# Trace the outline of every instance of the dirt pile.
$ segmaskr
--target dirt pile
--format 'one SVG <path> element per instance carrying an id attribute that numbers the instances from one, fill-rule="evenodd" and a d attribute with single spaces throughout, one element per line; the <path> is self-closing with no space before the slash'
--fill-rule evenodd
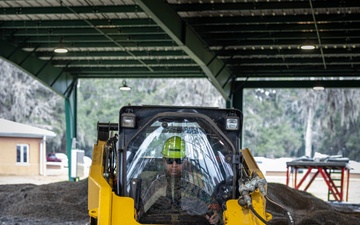
<path id="1" fill-rule="evenodd" d="M 269 183 L 268 188 L 268 197 L 273 201 L 283 206 L 288 211 L 291 213 L 296 225 L 356 225 L 360 224 L 360 211 L 358 211 L 345 205 L 340 206 L 331 204 L 315 197 L 307 192 L 296 190 L 285 185 L 276 183 Z M 283 210 L 278 206 L 267 200 L 267 210 L 273 215 L 273 219 L 267 224 L 272 225 L 287 225 L 288 221 L 284 215 Z"/>
<path id="2" fill-rule="evenodd" d="M 87 180 L 83 180 L 79 182 L 61 182 L 42 185 L 25 184 L 5 185 L 0 185 L 0 225 L 54 225 L 58 224 L 71 225 L 84 225 L 88 223 L 87 204 Z M 296 225 L 355 225 L 360 224 L 360 212 L 357 212 L 350 208 L 333 206 L 315 197 L 308 193 L 290 188 L 282 184 L 274 183 L 269 183 L 268 188 L 268 197 L 273 201 L 285 207 L 292 214 Z M 267 224 L 272 225 L 287 225 L 288 222 L 280 207 L 269 200 L 267 203 L 267 211 L 273 215 L 273 219 Z"/>
<path id="3" fill-rule="evenodd" d="M 32 225 L 37 224 L 41 225 L 60 224 L 75 225 L 80 224 L 84 225 L 88 222 L 87 211 L 87 180 L 83 180 L 79 182 L 61 182 L 42 185 L 25 184 L 5 185 L 0 185 L 0 225 Z"/>

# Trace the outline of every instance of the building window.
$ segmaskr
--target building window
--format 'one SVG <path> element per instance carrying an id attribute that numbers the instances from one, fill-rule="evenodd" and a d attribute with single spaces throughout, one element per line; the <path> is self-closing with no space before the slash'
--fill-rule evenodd
<path id="1" fill-rule="evenodd" d="M 16 153 L 17 159 L 16 157 L 17 163 L 29 163 L 29 145 L 23 144 L 18 144 L 17 147 L 17 155 Z"/>

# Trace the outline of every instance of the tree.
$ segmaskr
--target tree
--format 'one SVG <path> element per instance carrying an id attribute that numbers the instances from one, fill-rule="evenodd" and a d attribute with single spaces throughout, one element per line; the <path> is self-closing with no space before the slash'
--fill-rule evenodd
<path id="1" fill-rule="evenodd" d="M 324 108 L 325 113 L 322 116 L 321 122 L 318 126 L 323 130 L 323 135 L 319 136 L 319 152 L 332 155 L 340 154 L 351 159 L 358 160 L 360 159 L 360 142 L 359 138 L 360 132 L 359 128 L 360 124 L 359 106 L 360 102 L 360 89 L 329 89 L 326 96 L 326 100 L 328 103 Z"/>
<path id="2" fill-rule="evenodd" d="M 353 160 L 360 159 L 358 152 L 360 151 L 358 138 L 359 134 L 358 127 L 360 117 L 359 115 L 360 91 L 357 89 L 325 89 L 325 91 L 320 92 L 309 89 L 276 89 L 276 91 L 269 89 L 254 89 L 244 92 L 245 105 L 244 109 L 244 142 L 246 147 L 250 146 L 255 150 L 255 154 L 266 156 L 275 156 L 283 153 L 286 153 L 280 156 L 299 156 L 306 155 L 311 157 L 313 149 L 326 154 L 336 154 L 343 152 L 343 155 L 351 156 Z M 292 143 L 291 147 L 280 148 L 282 146 L 287 146 Z M 288 138 L 291 142 L 285 142 Z"/>
<path id="3" fill-rule="evenodd" d="M 0 59 L 0 106 L 0 117 L 13 121 L 27 124 L 53 131 L 58 134 L 58 136 L 47 140 L 47 146 L 50 151 L 58 151 L 61 143 L 61 135 L 64 131 L 64 113 L 63 106 L 59 103 L 64 101 L 60 97 L 37 81 L 15 66 Z"/>
<path id="4" fill-rule="evenodd" d="M 291 94 L 290 90 L 282 89 L 245 89 L 244 94 L 244 142 L 243 146 L 252 150 L 254 154 L 269 157 L 281 157 L 287 155 L 294 155 L 295 153 L 301 145 L 301 133 L 298 131 L 297 124 L 293 122 L 293 118 L 287 115 L 289 111 L 286 106 Z"/>
<path id="5" fill-rule="evenodd" d="M 295 102 L 294 106 L 294 111 L 298 113 L 305 124 L 305 155 L 311 157 L 313 150 L 313 146 L 320 146 L 318 142 L 312 140 L 325 134 L 324 131 L 330 131 L 330 133 L 326 132 L 327 135 L 333 133 L 334 116 L 339 116 L 341 125 L 346 126 L 356 121 L 359 115 L 360 92 L 355 89 L 326 89 L 323 91 L 317 91 L 309 89 L 304 89 L 299 98 Z"/>
<path id="6" fill-rule="evenodd" d="M 133 88 L 131 91 L 122 91 L 118 89 L 122 84 L 122 80 L 118 79 L 81 79 L 78 95 L 78 141 L 81 147 L 87 151 L 89 155 L 95 142 L 96 142 L 97 132 L 96 126 L 97 122 L 108 122 L 117 123 L 119 119 L 118 114 L 121 107 L 129 104 L 134 105 L 180 105 L 218 107 L 225 107 L 225 101 L 214 87 L 210 83 L 207 79 L 127 79 L 127 85 Z"/>
<path id="7" fill-rule="evenodd" d="M 325 154 L 336 154 L 340 153 L 355 160 L 360 160 L 359 121 L 360 90 L 356 89 L 326 89 L 322 92 L 318 92 L 308 89 L 246 89 L 244 93 L 244 141 L 243 146 L 251 149 L 257 155 L 272 157 L 295 156 L 303 156 L 306 142 L 308 155 L 310 147 Z M 115 79 L 81 79 L 78 91 L 78 137 L 79 147 L 86 150 L 86 154 L 90 156 L 93 145 L 96 141 L 97 133 L 96 122 L 118 122 L 118 114 L 121 107 L 128 104 L 137 105 L 145 104 L 150 105 L 186 105 L 216 107 L 225 107 L 225 101 L 207 79 L 128 79 L 127 84 L 133 88 L 131 92 L 124 92 L 119 90 L 123 80 Z M 58 136 L 47 140 L 47 145 L 51 151 L 65 151 L 65 135 L 64 100 L 37 81 L 13 65 L 0 60 L 0 116 L 10 120 L 32 125 L 54 131 Z"/>
<path id="8" fill-rule="evenodd" d="M 299 97 L 294 102 L 292 107 L 295 113 L 299 115 L 300 120 L 304 122 L 305 134 L 304 132 L 305 152 L 305 156 L 312 157 L 313 133 L 313 123 L 316 111 L 318 110 L 324 97 L 324 92 L 314 90 L 310 89 L 302 89 L 299 93 Z"/>

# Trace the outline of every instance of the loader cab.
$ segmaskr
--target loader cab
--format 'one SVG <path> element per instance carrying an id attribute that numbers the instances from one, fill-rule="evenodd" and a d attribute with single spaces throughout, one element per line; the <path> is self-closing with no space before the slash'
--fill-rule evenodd
<path id="1" fill-rule="evenodd" d="M 129 196 L 135 200 L 136 217 L 140 223 L 165 224 L 175 218 L 182 224 L 202 224 L 203 217 L 215 206 L 217 210 L 221 210 L 224 199 L 236 197 L 236 186 L 239 154 L 242 116 L 240 111 L 232 109 L 149 106 L 126 106 L 120 110 L 118 133 L 118 158 L 116 168 L 116 195 L 121 196 Z M 181 138 L 184 154 L 174 154 L 169 161 L 164 154 L 164 143 L 171 137 Z M 181 167 L 181 173 L 175 176 L 168 173 L 166 168 L 171 166 Z M 228 190 L 219 191 L 219 187 L 224 189 L 225 182 Z M 181 149 L 174 149 L 175 152 Z M 223 196 L 225 192 L 228 196 Z"/>

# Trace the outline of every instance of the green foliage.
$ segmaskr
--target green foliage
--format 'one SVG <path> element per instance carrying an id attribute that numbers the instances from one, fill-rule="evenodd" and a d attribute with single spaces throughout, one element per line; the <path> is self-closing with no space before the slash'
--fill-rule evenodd
<path id="1" fill-rule="evenodd" d="M 359 149 L 360 143 L 360 139 L 357 137 L 360 137 L 360 116 L 356 122 L 351 122 L 346 125 L 342 125 L 340 113 L 336 113 L 334 118 L 332 122 L 332 129 L 323 130 L 323 134 L 319 138 L 319 143 L 318 150 L 320 153 L 332 155 L 341 155 L 348 158 L 358 160 L 360 159 L 360 153 Z"/>
<path id="2" fill-rule="evenodd" d="M 358 137 L 360 136 L 359 125 L 360 118 L 359 113 L 359 103 L 360 90 L 356 89 L 329 89 L 322 92 L 318 92 L 308 89 L 246 89 L 244 93 L 244 142 L 243 146 L 251 149 L 255 155 L 270 157 L 299 156 L 304 155 L 306 121 L 309 119 L 309 108 L 315 111 L 313 122 L 311 126 L 312 134 L 312 142 L 313 152 L 317 151 L 322 153 L 331 155 L 340 154 L 353 160 L 360 160 L 360 141 Z"/>
<path id="3" fill-rule="evenodd" d="M 0 111 L 0 117 L 6 119 L 16 122 L 27 124 L 52 131 L 59 135 L 56 137 L 46 139 L 48 151 L 58 151 L 62 141 L 62 135 L 64 131 L 65 124 L 63 100 L 56 94 L 28 75 L 18 68 L 7 62 L 2 60 L 0 60 Z"/>
<path id="4" fill-rule="evenodd" d="M 81 79 L 78 91 L 78 141 L 80 144 L 80 148 L 85 149 L 88 155 L 96 141 L 97 135 L 97 130 L 96 128 L 97 122 L 107 122 L 118 123 L 118 113 L 122 107 L 129 104 L 134 105 L 187 105 L 217 107 L 224 107 L 225 102 L 214 87 L 205 79 L 127 79 L 127 85 L 133 88 L 131 91 L 122 91 L 118 88 L 122 85 L 123 80 L 109 79 Z"/>
<path id="5" fill-rule="evenodd" d="M 243 146 L 251 149 L 254 153 L 254 155 L 259 155 L 272 158 L 273 157 L 280 157 L 292 155 L 300 148 L 302 142 L 301 139 L 301 132 L 297 125 L 299 124 L 293 122 L 292 114 L 288 111 L 286 106 L 287 102 L 282 96 L 289 96 L 289 93 L 285 93 L 285 90 L 272 90 L 254 89 L 244 90 L 245 101 L 244 106 L 244 142 Z"/>

